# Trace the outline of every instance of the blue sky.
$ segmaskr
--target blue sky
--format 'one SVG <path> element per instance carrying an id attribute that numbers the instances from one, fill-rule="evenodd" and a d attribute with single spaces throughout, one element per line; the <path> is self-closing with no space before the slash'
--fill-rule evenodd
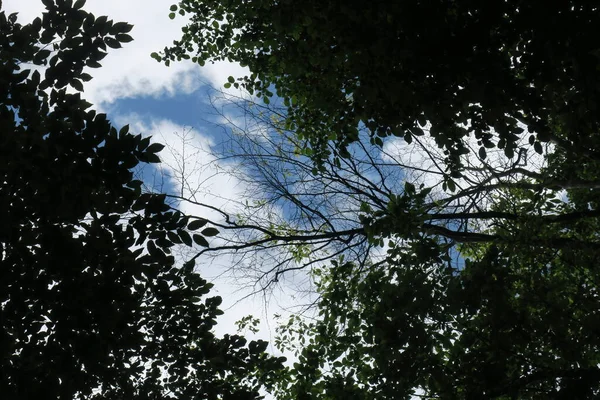
<path id="1" fill-rule="evenodd" d="M 200 89 L 196 91 L 188 94 L 181 94 L 170 97 L 166 96 L 152 97 L 150 96 L 119 99 L 107 106 L 107 113 L 117 115 L 137 114 L 142 118 L 146 120 L 153 119 L 169 119 L 186 126 L 200 127 L 206 124 L 204 115 L 208 114 L 210 106 L 200 97 L 205 94 L 205 90 Z M 213 134 L 207 130 L 206 134 Z"/>

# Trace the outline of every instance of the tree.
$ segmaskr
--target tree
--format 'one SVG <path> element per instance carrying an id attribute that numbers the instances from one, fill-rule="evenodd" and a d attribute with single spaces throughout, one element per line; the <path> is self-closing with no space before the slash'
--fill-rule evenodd
<path id="1" fill-rule="evenodd" d="M 240 121 L 219 146 L 221 161 L 237 160 L 244 168 L 234 168 L 232 173 L 251 190 L 241 198 L 256 200 L 235 214 L 222 213 L 223 220 L 212 221 L 229 241 L 199 250 L 196 256 L 229 252 L 239 257 L 235 275 L 245 274 L 259 282 L 261 291 L 272 287 L 293 270 L 307 269 L 317 282 L 317 310 L 324 319 L 312 325 L 294 317 L 291 325 L 284 325 L 275 343 L 284 350 L 300 346 L 301 367 L 292 370 L 293 384 L 281 377 L 281 398 L 300 398 L 309 391 L 319 398 L 333 390 L 332 399 L 351 391 L 361 398 L 401 398 L 418 388 L 432 397 L 498 396 L 512 392 L 529 398 L 540 392 L 555 396 L 569 378 L 569 393 L 575 385 L 593 395 L 597 351 L 587 351 L 584 347 L 598 348 L 594 333 L 579 329 L 595 322 L 598 306 L 594 292 L 599 277 L 591 268 L 598 255 L 594 231 L 597 221 L 582 202 L 573 200 L 590 189 L 570 188 L 568 202 L 559 195 L 559 187 L 548 189 L 506 173 L 519 169 L 521 174 L 542 174 L 554 161 L 522 154 L 519 162 L 492 165 L 492 155 L 486 161 L 464 158 L 467 173 L 452 193 L 441 181 L 443 156 L 421 139 L 408 146 L 391 141 L 380 151 L 363 135 L 363 141 L 348 147 L 352 156 L 338 163 L 328 160 L 316 174 L 311 160 L 299 154 L 299 143 L 294 134 L 281 129 L 279 109 L 235 100 L 241 115 L 229 115 L 232 121 Z M 395 227 L 368 232 L 360 216 L 390 214 L 390 202 L 409 187 L 425 182 L 430 190 L 421 203 L 432 226 L 414 228 L 429 232 L 436 226 L 436 235 L 407 236 Z M 561 364 L 547 354 L 564 356 L 567 351 L 582 355 L 577 365 Z M 355 387 L 341 377 L 360 371 Z M 203 206 L 194 199 L 175 195 L 180 200 Z M 410 365 L 400 372 L 388 364 Z M 406 355 L 389 358 L 393 348 Z M 503 365 L 491 365 L 494 359 L 505 361 Z M 477 346 L 478 357 L 468 353 Z M 539 335 L 552 329 L 552 336 Z M 497 318 L 505 323 L 489 324 Z M 464 218 L 473 209 L 471 220 Z M 569 341 L 577 336 L 577 346 Z M 255 128 L 244 133 L 244 126 Z M 224 104 L 223 97 L 214 104 Z"/>
<path id="2" fill-rule="evenodd" d="M 127 126 L 117 130 L 103 114 L 96 113 L 81 96 L 84 82 L 93 78 L 83 68 L 99 68 L 108 47 L 117 48 L 133 39 L 127 34 L 133 26 L 83 11 L 84 1 L 43 0 L 47 11 L 27 25 L 19 24 L 16 14 L 0 13 L 0 153 L 3 159 L 0 168 L 0 357 L 0 389 L 5 399 L 40 399 L 257 398 L 260 384 L 255 373 L 257 367 L 266 372 L 264 382 L 268 382 L 272 371 L 278 370 L 281 360 L 265 355 L 266 342 L 248 342 L 237 334 L 218 338 L 212 332 L 222 299 L 208 296 L 211 285 L 193 271 L 193 263 L 177 266 L 170 250 L 174 243 L 192 244 L 192 239 L 203 238 L 197 219 L 190 219 L 165 203 L 165 196 L 142 193 L 142 182 L 133 178 L 132 168 L 159 161 L 158 153 L 164 146 L 128 132 Z"/>
<path id="3" fill-rule="evenodd" d="M 340 258 L 317 268 L 320 320 L 281 328 L 308 343 L 298 354 L 299 361 L 280 382 L 280 398 L 410 398 L 413 394 L 431 398 L 596 398 L 599 392 L 598 293 L 598 152 L 599 56 L 593 39 L 598 34 L 598 5 L 574 1 L 551 5 L 542 1 L 368 2 L 220 2 L 183 0 L 171 10 L 192 16 L 180 40 L 154 57 L 165 62 L 187 57 L 201 64 L 219 60 L 237 61 L 250 69 L 249 77 L 231 77 L 225 87 L 241 87 L 262 99 L 267 111 L 262 123 L 273 131 L 248 154 L 260 183 L 275 189 L 270 205 L 281 199 L 306 219 L 290 229 L 288 218 L 276 225 L 225 220 L 234 229 L 250 229 L 264 236 L 236 246 L 301 244 L 326 239 L 326 244 L 340 243 L 326 253 Z M 438 178 L 421 183 L 407 152 L 415 148 L 432 162 L 423 171 Z M 380 248 L 384 255 L 372 253 L 360 261 L 348 251 L 356 241 Z M 400 177 L 387 186 L 382 153 Z M 281 100 L 284 109 L 268 109 Z M 404 152 L 389 153 L 398 143 Z M 294 171 L 286 181 L 285 167 Z M 315 187 L 326 188 L 310 197 Z M 278 131 L 287 139 L 276 141 Z"/>
<path id="4" fill-rule="evenodd" d="M 597 118 L 587 110 L 594 109 L 598 85 L 596 50 L 587 44 L 567 45 L 578 37 L 588 37 L 596 26 L 586 4 L 563 4 L 550 7 L 540 1 L 507 5 L 501 1 L 484 4 L 465 2 L 440 5 L 430 14 L 424 4 L 403 3 L 396 5 L 349 3 L 324 6 L 310 3 L 299 6 L 292 2 L 262 3 L 182 1 L 171 10 L 193 15 L 180 40 L 153 58 L 166 61 L 191 57 L 199 63 L 225 59 L 249 66 L 250 76 L 241 78 L 241 86 L 270 102 L 274 89 L 285 106 L 278 114 L 278 128 L 295 135 L 300 151 L 311 158 L 322 172 L 326 163 L 339 168 L 343 159 L 351 159 L 349 143 L 363 144 L 366 134 L 373 146 L 383 146 L 383 140 L 394 132 L 410 144 L 426 132 L 439 148 L 425 141 L 426 158 L 434 159 L 445 191 L 458 193 L 424 209 L 412 203 L 427 196 L 431 188 L 412 188 L 412 181 L 399 198 L 387 203 L 389 210 L 360 221 L 369 230 L 379 232 L 391 229 L 398 234 L 397 224 L 412 219 L 421 232 L 448 237 L 458 241 L 490 241 L 502 238 L 476 233 L 451 231 L 427 221 L 454 220 L 452 225 L 467 229 L 463 221 L 522 218 L 516 214 L 473 210 L 492 191 L 504 187 L 554 190 L 597 187 L 597 181 L 563 170 L 584 161 L 588 170 L 596 161 Z M 565 158 L 568 162 L 553 162 L 540 170 L 525 167 L 533 152 L 544 153 L 542 142 L 549 142 L 546 151 L 554 152 L 553 159 Z M 570 215 L 537 216 L 541 224 L 593 216 L 595 209 Z M 557 34 L 549 23 L 558 17 L 563 24 L 559 39 L 547 42 Z M 390 90 L 390 85 L 400 85 L 411 93 L 410 105 L 406 105 L 406 90 Z M 498 147 L 507 158 L 496 153 L 490 162 L 485 159 Z M 446 212 L 460 202 L 463 212 Z M 472 174 L 482 172 L 480 180 L 472 183 Z M 240 85 L 232 76 L 226 86 Z M 537 12 L 546 19 L 528 19 Z M 568 243 L 559 236 L 553 243 Z M 441 56 L 447 62 L 434 62 Z M 300 58 L 311 62 L 297 63 Z"/>

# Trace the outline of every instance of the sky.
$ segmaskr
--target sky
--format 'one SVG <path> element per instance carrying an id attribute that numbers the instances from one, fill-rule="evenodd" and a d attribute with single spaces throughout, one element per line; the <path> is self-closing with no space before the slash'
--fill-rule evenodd
<path id="1" fill-rule="evenodd" d="M 180 180 L 176 179 L 182 169 L 181 158 L 185 156 L 186 195 L 196 195 L 198 199 L 220 209 L 232 210 L 246 190 L 245 184 L 226 173 L 238 165 L 218 160 L 211 153 L 211 148 L 221 143 L 223 117 L 217 114 L 209 98 L 216 88 L 222 88 L 228 77 L 244 75 L 244 69 L 238 65 L 222 62 L 201 67 L 190 62 L 172 63 L 169 68 L 151 58 L 149 53 L 160 50 L 180 37 L 182 27 L 186 20 L 179 16 L 174 20 L 168 19 L 169 9 L 174 0 L 88 0 L 83 8 L 97 16 L 106 15 L 115 22 L 123 21 L 135 25 L 130 34 L 135 40 L 124 44 L 122 49 L 109 49 L 109 54 L 101 62 L 102 68 L 86 70 L 94 79 L 84 84 L 83 96 L 99 112 L 104 112 L 117 127 L 129 124 L 131 133 L 140 133 L 166 145 L 160 155 L 163 162 L 158 173 L 143 172 L 150 184 L 171 192 L 181 192 Z M 262 296 L 246 297 L 253 289 L 244 289 L 224 273 L 232 261 L 226 256 L 212 259 L 200 259 L 197 263 L 201 275 L 216 285 L 210 295 L 220 295 L 224 300 L 222 308 L 226 313 L 218 319 L 217 334 L 236 333 L 235 322 L 248 314 L 261 318 L 260 332 L 256 335 L 244 331 L 249 339 L 273 339 L 275 323 L 272 318 L 275 313 L 282 314 L 291 303 L 283 292 L 275 295 L 267 303 Z M 18 21 L 24 24 L 41 15 L 44 7 L 40 0 L 3 0 L 3 8 L 7 13 L 18 12 Z M 183 204 L 182 211 L 213 218 L 219 218 L 218 214 L 205 209 L 200 210 Z"/>

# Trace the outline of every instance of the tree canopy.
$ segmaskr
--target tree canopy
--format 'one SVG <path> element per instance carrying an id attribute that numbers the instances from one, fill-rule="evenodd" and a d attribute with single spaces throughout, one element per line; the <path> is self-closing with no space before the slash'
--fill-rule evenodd
<path id="1" fill-rule="evenodd" d="M 86 68 L 98 68 L 108 48 L 117 48 L 133 39 L 128 33 L 133 26 L 88 13 L 83 8 L 85 1 L 45 0 L 46 12 L 26 25 L 19 23 L 17 14 L 0 13 L 0 222 L 0 390 L 4 399 L 145 399 L 154 398 L 235 399 L 258 398 L 260 385 L 254 372 L 260 367 L 266 379 L 280 367 L 281 360 L 265 355 L 266 341 L 250 342 L 235 334 L 219 338 L 213 332 L 222 298 L 207 296 L 212 285 L 194 272 L 193 263 L 177 266 L 169 248 L 178 243 L 206 242 L 205 236 L 213 236 L 216 230 L 201 219 L 192 219 L 171 208 L 162 196 L 142 192 L 142 181 L 134 179 L 134 168 L 159 161 L 160 144 L 150 142 L 150 138 L 129 133 L 128 125 L 118 129 L 81 97 L 84 82 L 92 79 Z"/>
<path id="2" fill-rule="evenodd" d="M 541 142 L 559 142 L 567 149 L 596 155 L 591 137 L 598 131 L 596 112 L 598 93 L 598 47 L 592 39 L 598 34 L 597 7 L 593 2 L 569 1 L 551 4 L 543 1 L 471 1 L 335 2 L 252 1 L 201 2 L 188 0 L 172 6 L 173 13 L 190 14 L 191 19 L 180 40 L 155 58 L 167 60 L 190 58 L 202 64 L 208 61 L 229 60 L 249 67 L 251 74 L 228 82 L 268 100 L 274 92 L 288 104 L 288 125 L 307 141 L 317 161 L 328 155 L 326 142 L 333 137 L 339 151 L 357 139 L 360 124 L 368 128 L 375 142 L 393 134 L 408 140 L 423 134 L 422 128 L 430 124 L 429 133 L 446 152 L 449 167 L 457 167 L 459 155 L 466 153 L 465 139 L 473 135 L 483 150 L 497 146 L 511 159 L 515 154 L 517 138 L 526 130 L 531 133 L 531 143 L 539 150 Z"/>
<path id="3" fill-rule="evenodd" d="M 191 17 L 180 40 L 153 58 L 167 62 L 189 58 L 200 64 L 222 60 L 237 62 L 249 68 L 249 76 L 231 77 L 225 86 L 241 88 L 263 100 L 255 116 L 268 131 L 264 139 L 251 138 L 241 152 L 253 169 L 249 178 L 265 189 L 267 206 L 285 200 L 298 218 L 275 223 L 253 209 L 241 219 L 231 215 L 221 228 L 256 233 L 252 240 L 228 248 L 240 249 L 288 246 L 293 257 L 270 272 L 275 274 L 296 268 L 311 268 L 320 296 L 317 321 L 297 319 L 282 327 L 281 342 L 297 340 L 299 361 L 279 380 L 278 398 L 322 398 L 391 399 L 419 397 L 448 399 L 595 398 L 600 392 L 599 302 L 598 175 L 598 106 L 600 98 L 599 9 L 594 2 L 490 1 L 423 1 L 382 2 L 204 1 L 184 0 L 171 7 L 173 19 L 177 13 Z M 419 166 L 409 159 L 416 150 L 421 153 Z M 315 249 L 327 256 L 314 263 Z"/>

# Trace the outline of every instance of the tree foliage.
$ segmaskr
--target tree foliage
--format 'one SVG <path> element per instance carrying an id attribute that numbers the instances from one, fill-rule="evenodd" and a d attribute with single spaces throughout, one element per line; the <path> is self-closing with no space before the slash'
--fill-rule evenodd
<path id="1" fill-rule="evenodd" d="M 229 60 L 248 66 L 252 74 L 232 81 L 267 101 L 275 92 L 288 106 L 288 125 L 310 144 L 316 160 L 320 161 L 328 155 L 326 129 L 334 136 L 342 157 L 346 145 L 357 140 L 359 125 L 366 125 L 375 143 L 390 135 L 402 136 L 408 141 L 421 134 L 425 124 L 431 125 L 430 134 L 445 151 L 452 173 L 460 165 L 459 156 L 466 153 L 465 138 L 473 135 L 483 149 L 499 146 L 510 159 L 515 155 L 517 139 L 525 129 L 531 133 L 531 144 L 551 141 L 561 143 L 566 149 L 583 151 L 597 158 L 591 136 L 597 132 L 598 47 L 592 39 L 598 32 L 597 5 L 588 2 L 568 1 L 550 5 L 543 1 L 465 1 L 351 2 L 235 1 L 222 2 L 186 0 L 173 7 L 192 16 L 182 38 L 155 58 L 167 60 L 191 58 L 202 64 L 208 61 Z"/>
<path id="2" fill-rule="evenodd" d="M 223 227 L 257 233 L 253 240 L 228 247 L 238 250 L 254 245 L 290 246 L 290 255 L 302 244 L 314 245 L 293 268 L 312 267 L 320 295 L 318 320 L 284 325 L 281 342 L 300 341 L 299 361 L 280 379 L 278 397 L 286 399 L 322 398 L 393 399 L 421 396 L 442 399 L 595 398 L 599 395 L 598 290 L 598 208 L 600 57 L 596 38 L 600 25 L 598 4 L 580 1 L 553 3 L 538 1 L 423 1 L 382 2 L 204 1 L 182 0 L 171 9 L 191 16 L 180 40 L 154 57 L 165 62 L 188 57 L 201 64 L 227 59 L 249 67 L 250 75 L 230 78 L 225 87 L 241 87 L 264 101 L 259 117 L 270 132 L 241 150 L 244 161 L 253 168 L 250 179 L 271 190 L 266 206 L 282 201 L 298 216 L 290 225 L 289 213 L 276 225 L 254 213 L 254 220 L 227 219 Z M 410 158 L 415 148 L 427 162 L 417 166 Z M 317 264 L 310 261 L 316 248 L 328 256 Z M 353 252 L 353 243 L 365 244 L 367 253 Z"/>
<path id="3" fill-rule="evenodd" d="M 83 11 L 84 1 L 44 0 L 45 14 L 26 25 L 19 24 L 17 15 L 0 13 L 0 197 L 0 389 L 5 399 L 38 399 L 259 398 L 255 370 L 276 371 L 281 360 L 265 356 L 266 342 L 250 342 L 236 335 L 219 338 L 212 332 L 222 299 L 208 296 L 211 285 L 193 271 L 193 262 L 178 268 L 170 249 L 174 243 L 186 243 L 197 222 L 168 207 L 164 196 L 141 193 L 142 182 L 133 178 L 132 168 L 159 161 L 158 153 L 164 146 L 128 132 L 127 126 L 117 130 L 103 114 L 96 113 L 82 97 L 83 83 L 93 78 L 84 70 L 99 67 L 108 47 L 117 48 L 133 39 L 127 34 L 133 26 Z M 214 235 L 212 226 L 202 232 Z"/>

